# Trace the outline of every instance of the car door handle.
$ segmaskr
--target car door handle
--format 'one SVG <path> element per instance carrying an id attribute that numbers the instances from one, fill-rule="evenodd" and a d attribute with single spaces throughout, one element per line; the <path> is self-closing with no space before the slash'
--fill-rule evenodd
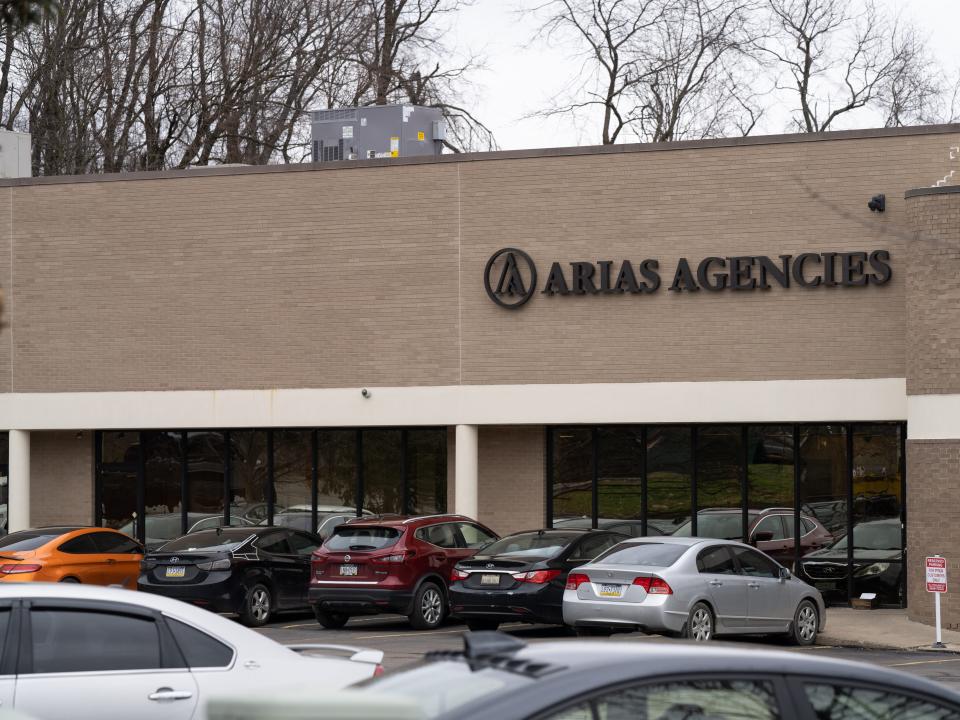
<path id="1" fill-rule="evenodd" d="M 749 588 L 751 588 L 755 589 L 759 589 L 760 585 L 758 583 L 752 582 L 747 584 Z"/>
<path id="2" fill-rule="evenodd" d="M 112 565 L 116 563 L 117 562 L 116 560 L 112 558 L 108 558 L 106 561 L 106 563 Z"/>
<path id="3" fill-rule="evenodd" d="M 721 581 L 717 580 L 709 580 L 709 585 L 716 587 L 722 586 L 723 584 Z"/>
<path id="4" fill-rule="evenodd" d="M 157 691 L 147 696 L 149 700 L 158 702 L 171 701 L 190 699 L 193 695 L 193 693 L 189 691 L 177 691 L 167 687 L 157 688 Z"/>

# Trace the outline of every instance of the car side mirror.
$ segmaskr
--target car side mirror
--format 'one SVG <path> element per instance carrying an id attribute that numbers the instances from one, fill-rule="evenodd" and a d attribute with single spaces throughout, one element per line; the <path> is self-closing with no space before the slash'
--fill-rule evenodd
<path id="1" fill-rule="evenodd" d="M 773 531 L 757 531 L 752 537 L 751 545 L 755 545 L 760 542 L 765 542 L 773 540 Z"/>
<path id="2" fill-rule="evenodd" d="M 783 581 L 790 579 L 792 575 L 791 571 L 788 568 L 782 567 L 779 570 L 779 579 Z"/>

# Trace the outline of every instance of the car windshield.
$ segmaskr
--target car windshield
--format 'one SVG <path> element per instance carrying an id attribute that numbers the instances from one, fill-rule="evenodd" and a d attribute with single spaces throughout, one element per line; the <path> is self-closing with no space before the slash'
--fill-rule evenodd
<path id="1" fill-rule="evenodd" d="M 521 533 L 503 538 L 486 546 L 479 553 L 483 555 L 506 555 L 526 557 L 532 556 L 539 557 L 550 557 L 560 552 L 577 538 L 582 537 L 582 533 L 572 533 L 545 531 Z"/>
<path id="2" fill-rule="evenodd" d="M 428 662 L 404 671 L 368 681 L 358 685 L 367 693 L 397 696 L 416 700 L 427 720 L 445 715 L 474 702 L 489 696 L 499 696 L 521 686 L 527 685 L 535 681 L 525 676 L 488 668 L 474 671 L 464 662 Z"/>
<path id="3" fill-rule="evenodd" d="M 357 551 L 382 549 L 396 544 L 401 534 L 396 528 L 388 527 L 343 526 L 337 529 L 335 533 L 325 542 L 325 549 L 333 551 L 344 551 L 348 550 Z"/>
<path id="4" fill-rule="evenodd" d="M 10 534 L 0 539 L 0 553 L 20 551 L 32 551 L 44 545 L 63 534 L 62 532 L 23 531 Z"/>
<path id="5" fill-rule="evenodd" d="M 593 560 L 590 564 L 619 565 L 660 567 L 668 567 L 674 564 L 690 547 L 676 543 L 621 543 Z"/>
<path id="6" fill-rule="evenodd" d="M 902 541 L 900 522 L 888 523 L 884 522 L 869 522 L 854 526 L 853 531 L 854 549 L 873 550 L 902 550 Z M 849 535 L 840 539 L 833 547 L 838 550 L 846 549 Z"/>
<path id="7" fill-rule="evenodd" d="M 248 529 L 224 529 L 220 532 L 213 530 L 196 532 L 174 539 L 157 549 L 163 552 L 204 551 L 233 551 L 253 534 Z"/>
<path id="8" fill-rule="evenodd" d="M 699 513 L 697 517 L 697 536 L 717 539 L 738 540 L 742 538 L 742 516 L 740 511 L 726 513 Z M 692 522 L 688 521 L 671 533 L 676 536 L 687 537 L 691 536 Z M 757 515 L 750 515 L 751 523 Z"/>

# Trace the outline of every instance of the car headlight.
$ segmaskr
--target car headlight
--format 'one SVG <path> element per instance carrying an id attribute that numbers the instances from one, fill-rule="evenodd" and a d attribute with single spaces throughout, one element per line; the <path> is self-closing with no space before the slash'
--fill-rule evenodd
<path id="1" fill-rule="evenodd" d="M 862 578 L 875 576 L 883 573 L 889 569 L 890 563 L 874 563 L 866 566 L 854 572 L 854 577 Z"/>
<path id="2" fill-rule="evenodd" d="M 220 559 L 220 560 L 198 563 L 196 567 L 201 570 L 207 571 L 222 570 L 230 569 L 231 563 L 229 559 Z"/>

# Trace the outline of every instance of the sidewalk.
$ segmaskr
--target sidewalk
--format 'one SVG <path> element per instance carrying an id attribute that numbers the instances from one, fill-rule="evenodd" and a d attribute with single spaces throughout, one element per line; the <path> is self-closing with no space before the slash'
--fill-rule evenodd
<path id="1" fill-rule="evenodd" d="M 819 645 L 892 649 L 908 649 L 933 650 L 932 646 L 935 640 L 935 629 L 931 626 L 911 621 L 907 617 L 906 610 L 894 609 L 858 610 L 847 608 L 828 608 L 826 629 L 818 638 Z M 947 652 L 960 652 L 960 631 L 942 630 L 942 639 Z"/>

